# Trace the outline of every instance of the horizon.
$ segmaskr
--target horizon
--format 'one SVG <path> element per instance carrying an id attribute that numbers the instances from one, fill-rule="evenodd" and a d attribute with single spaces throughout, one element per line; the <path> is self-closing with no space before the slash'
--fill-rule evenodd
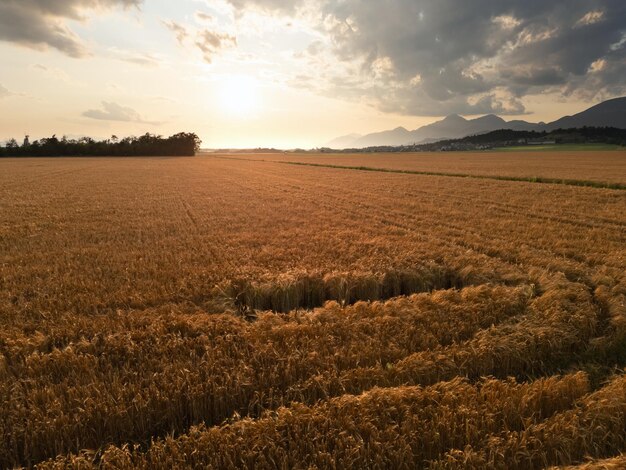
<path id="1" fill-rule="evenodd" d="M 481 1 L 480 7 L 454 2 L 396 0 L 385 5 L 349 1 L 317 0 L 296 3 L 271 0 L 188 0 L 174 4 L 159 0 L 72 0 L 61 3 L 11 0 L 0 5 L 0 142 L 30 134 L 32 140 L 52 135 L 101 139 L 149 133 L 167 136 L 183 130 L 199 134 L 205 148 L 317 148 L 340 136 L 356 133 L 363 135 L 399 127 L 415 129 L 455 113 L 469 119 L 494 113 L 508 121 L 548 122 L 577 113 L 603 101 L 626 95 L 626 4 L 608 0 L 564 2 Z"/>
<path id="2" fill-rule="evenodd" d="M 92 138 L 97 141 L 105 141 L 113 137 L 118 139 L 138 137 L 148 134 L 160 137 L 167 137 L 169 136 L 152 133 L 146 130 L 146 132 L 134 135 L 112 135 L 108 137 L 95 137 L 91 135 L 84 134 L 80 135 L 61 135 L 53 134 L 49 135 L 33 136 L 29 134 L 23 135 L 31 142 L 49 137 L 66 138 L 69 140 L 78 140 L 82 138 Z M 238 147 L 234 146 L 228 147 L 209 147 L 202 145 L 199 151 L 213 151 L 262 150 L 290 151 L 295 150 L 306 150 L 308 151 L 326 147 L 323 145 L 318 145 L 314 147 L 264 147 L 260 146 L 252 147 Z M 506 122 L 513 121 L 494 113 L 479 115 L 465 116 L 455 113 L 453 113 L 431 122 L 424 125 L 426 126 L 438 123 L 452 117 L 459 117 L 465 121 L 469 121 L 491 116 L 502 119 Z M 368 136 L 356 133 L 352 133 L 341 136 L 336 136 L 334 140 L 338 140 L 342 138 L 349 137 L 357 138 Z M 413 131 L 419 129 L 408 129 L 401 125 L 393 129 L 389 129 L 379 132 L 385 132 L 398 130 Z M 0 140 L 0 146 L 5 145 L 9 140 L 14 139 L 20 144 L 20 139 L 12 138 Z M 543 121 L 538 122 L 530 122 L 528 123 L 541 125 L 547 123 Z M 626 96 L 613 98 L 606 101 L 618 99 L 626 99 Z M 456 140 L 453 138 L 442 138 L 438 141 L 452 140 Z M 568 115 L 559 118 L 572 117 Z M 602 103 L 595 103 L 597 105 Z"/>

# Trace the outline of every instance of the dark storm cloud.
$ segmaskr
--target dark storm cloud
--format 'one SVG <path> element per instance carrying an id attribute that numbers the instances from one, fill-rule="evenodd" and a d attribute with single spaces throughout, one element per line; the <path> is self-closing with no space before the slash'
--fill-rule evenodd
<path id="1" fill-rule="evenodd" d="M 87 53 L 79 38 L 63 23 L 68 19 L 79 20 L 84 19 L 84 11 L 89 10 L 103 8 L 138 6 L 144 0 L 1 0 L 0 5 L 0 40 L 11 42 L 39 49 L 50 47 L 54 48 L 72 57 L 84 57 Z"/>
<path id="2" fill-rule="evenodd" d="M 626 93 L 626 85 L 623 72 L 623 38 L 626 31 L 626 0 L 471 0 L 392 0 L 381 2 L 366 0 L 319 0 L 310 2 L 289 2 L 277 0 L 230 0 L 235 7 L 242 8 L 253 5 L 266 10 L 285 15 L 304 10 L 300 8 L 307 3 L 309 16 L 312 2 L 315 6 L 317 27 L 326 33 L 331 42 L 334 54 L 342 61 L 362 60 L 362 75 L 373 74 L 374 65 L 381 59 L 388 59 L 393 67 L 393 75 L 388 78 L 389 89 L 387 107 L 413 114 L 425 114 L 433 104 L 440 103 L 442 109 L 455 106 L 467 109 L 515 113 L 523 109 L 518 99 L 528 94 L 552 91 L 589 94 L 588 85 L 593 82 L 598 94 Z M 604 62 L 601 68 L 596 67 L 599 60 Z"/>

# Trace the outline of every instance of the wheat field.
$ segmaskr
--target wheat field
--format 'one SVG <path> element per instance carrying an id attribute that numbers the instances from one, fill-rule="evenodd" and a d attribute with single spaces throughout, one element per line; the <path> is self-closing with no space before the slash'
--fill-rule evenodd
<path id="1" fill-rule="evenodd" d="M 626 183 L 624 152 L 552 154 L 544 160 L 533 155 L 533 176 L 563 179 L 559 184 L 496 179 L 500 176 L 529 176 L 520 155 L 494 165 L 492 155 L 450 154 L 443 159 L 375 156 L 371 166 L 443 173 L 465 158 L 473 178 L 333 168 L 364 165 L 353 156 L 318 155 L 304 162 L 328 166 L 283 164 L 296 156 L 248 154 L 168 158 L 3 159 L 0 164 L 0 468 L 408 468 L 453 469 L 624 468 L 626 440 L 626 190 L 580 186 L 567 181 Z"/>
<path id="2" fill-rule="evenodd" d="M 291 153 L 266 153 L 238 155 L 216 154 L 224 158 L 238 158 L 305 164 L 345 167 L 360 167 L 405 172 L 453 174 L 472 177 L 491 177 L 532 180 L 564 181 L 584 183 L 591 185 L 617 185 L 626 188 L 626 150 L 618 147 L 615 151 L 574 150 L 566 151 L 548 151 L 540 150 L 518 151 L 458 152 L 380 153 L 344 153 L 340 154 L 316 153 L 297 154 Z"/>

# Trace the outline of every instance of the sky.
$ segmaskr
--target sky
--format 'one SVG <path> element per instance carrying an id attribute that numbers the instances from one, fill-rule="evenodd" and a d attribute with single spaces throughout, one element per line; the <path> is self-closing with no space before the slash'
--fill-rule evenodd
<path id="1" fill-rule="evenodd" d="M 413 129 L 454 113 L 470 117 L 491 113 L 507 118 L 546 122 L 577 112 L 606 99 L 626 95 L 626 0 L 86 0 L 0 0 L 0 140 L 31 135 L 31 139 L 52 136 L 109 138 L 152 133 L 167 136 L 181 131 L 198 133 L 205 148 L 315 148 L 342 134 L 375 132 L 402 126 Z"/>

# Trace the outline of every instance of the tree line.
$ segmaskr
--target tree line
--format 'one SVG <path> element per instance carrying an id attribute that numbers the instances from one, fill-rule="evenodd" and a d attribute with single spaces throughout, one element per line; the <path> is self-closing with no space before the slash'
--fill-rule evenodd
<path id="1" fill-rule="evenodd" d="M 84 137 L 77 139 L 69 139 L 65 136 L 59 139 L 55 135 L 31 142 L 26 138 L 21 146 L 15 139 L 10 139 L 4 147 L 0 147 L 0 157 L 20 157 L 43 156 L 51 157 L 68 156 L 193 156 L 200 149 L 201 139 L 194 133 L 188 133 L 182 132 L 166 138 L 162 136 L 147 133 L 139 137 L 128 137 L 121 139 L 114 135 L 109 139 L 98 141 L 88 137 Z"/>
<path id="2" fill-rule="evenodd" d="M 579 128 L 558 129 L 551 131 L 530 131 L 498 130 L 483 134 L 469 136 L 461 139 L 446 141 L 446 143 L 453 142 L 486 143 L 513 142 L 521 140 L 530 141 L 538 141 L 544 139 L 554 140 L 558 144 L 580 144 L 597 143 L 617 145 L 626 145 L 626 129 L 622 129 L 609 127 L 583 127 Z"/>

